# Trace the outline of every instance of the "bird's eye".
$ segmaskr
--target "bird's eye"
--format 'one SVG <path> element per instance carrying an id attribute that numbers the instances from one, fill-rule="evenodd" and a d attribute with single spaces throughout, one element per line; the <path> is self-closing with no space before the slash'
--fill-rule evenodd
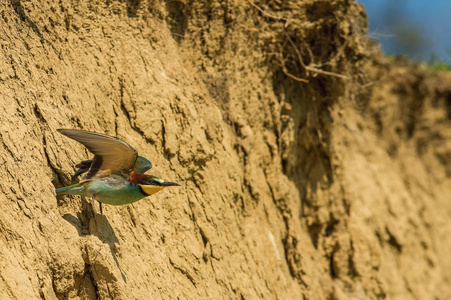
<path id="1" fill-rule="evenodd" d="M 150 184 L 155 185 L 157 184 L 155 180 L 150 180 Z"/>

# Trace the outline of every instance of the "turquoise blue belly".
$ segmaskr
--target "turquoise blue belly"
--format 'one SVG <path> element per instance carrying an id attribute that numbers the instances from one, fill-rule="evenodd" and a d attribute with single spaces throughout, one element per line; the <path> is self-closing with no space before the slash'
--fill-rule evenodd
<path id="1" fill-rule="evenodd" d="M 108 185 L 102 181 L 97 181 L 91 183 L 88 188 L 88 194 L 95 195 L 95 199 L 102 203 L 114 205 L 120 205 L 129 204 L 137 201 L 147 196 L 140 191 L 140 187 L 136 185 L 130 186 L 130 184 L 125 184 L 116 186 L 112 185 Z"/>

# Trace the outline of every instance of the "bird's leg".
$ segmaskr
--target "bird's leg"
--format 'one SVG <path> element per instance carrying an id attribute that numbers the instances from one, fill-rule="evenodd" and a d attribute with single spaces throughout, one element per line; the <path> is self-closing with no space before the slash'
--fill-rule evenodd
<path id="1" fill-rule="evenodd" d="M 100 211 L 101 215 L 103 215 L 102 202 L 99 202 L 100 206 Z"/>
<path id="2" fill-rule="evenodd" d="M 95 195 L 93 195 L 91 199 L 91 204 L 94 212 L 96 215 L 97 212 L 95 208 Z"/>

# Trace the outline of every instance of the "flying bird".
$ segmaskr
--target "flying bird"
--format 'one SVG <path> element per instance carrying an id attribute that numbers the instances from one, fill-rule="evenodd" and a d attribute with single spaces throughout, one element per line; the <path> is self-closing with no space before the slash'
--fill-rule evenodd
<path id="1" fill-rule="evenodd" d="M 94 204 L 96 200 L 100 202 L 100 211 L 102 214 L 102 203 L 114 205 L 122 205 L 135 202 L 143 198 L 156 193 L 169 186 L 179 186 L 179 184 L 172 182 L 167 182 L 159 178 L 144 173 L 153 167 L 151 163 L 148 159 L 138 155 L 137 151 L 129 144 L 118 138 L 104 134 L 80 130 L 68 129 L 57 129 L 60 133 L 84 145 L 95 157 L 91 160 L 85 160 L 76 165 L 78 169 L 72 177 L 75 178 L 85 173 L 81 182 L 68 186 L 56 189 L 56 195 L 62 195 L 66 194 L 86 196 L 91 197 L 93 207 L 95 212 Z"/>

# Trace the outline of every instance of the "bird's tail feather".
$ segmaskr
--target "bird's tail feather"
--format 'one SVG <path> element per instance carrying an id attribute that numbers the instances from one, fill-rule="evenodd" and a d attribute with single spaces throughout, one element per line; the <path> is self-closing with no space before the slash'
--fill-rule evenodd
<path id="1" fill-rule="evenodd" d="M 79 194 L 78 192 L 80 189 L 81 187 L 83 190 L 83 186 L 84 182 L 80 182 L 82 183 L 79 183 L 64 187 L 60 188 L 59 188 L 55 190 L 57 195 L 70 194 Z"/>

